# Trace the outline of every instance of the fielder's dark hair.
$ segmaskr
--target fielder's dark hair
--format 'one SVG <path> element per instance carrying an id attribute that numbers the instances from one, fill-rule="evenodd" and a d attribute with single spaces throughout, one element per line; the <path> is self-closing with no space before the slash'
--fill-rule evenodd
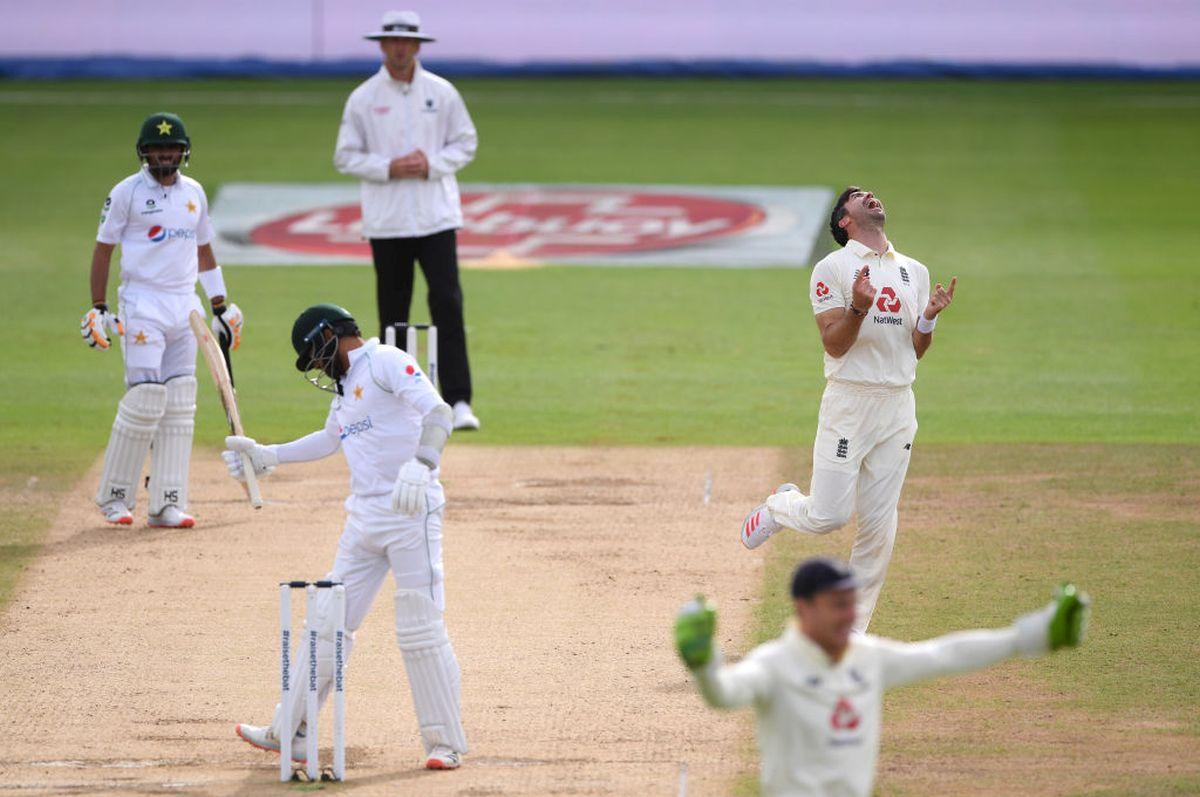
<path id="1" fill-rule="evenodd" d="M 839 226 L 839 222 L 846 214 L 845 205 L 851 195 L 862 190 L 859 186 L 849 186 L 840 194 L 833 207 L 830 218 L 829 227 L 831 235 L 838 244 L 843 247 L 847 244 L 849 237 L 845 230 Z"/>

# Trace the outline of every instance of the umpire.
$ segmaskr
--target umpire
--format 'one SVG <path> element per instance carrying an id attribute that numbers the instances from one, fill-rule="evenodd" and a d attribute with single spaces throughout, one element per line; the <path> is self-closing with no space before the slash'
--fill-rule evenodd
<path id="1" fill-rule="evenodd" d="M 353 90 L 345 106 L 333 158 L 336 169 L 361 180 L 363 235 L 369 239 L 377 278 L 377 306 L 382 329 L 408 320 L 413 288 L 414 261 L 419 262 L 427 283 L 430 315 L 439 332 L 440 386 L 444 400 L 452 406 L 454 429 L 479 429 L 480 423 L 469 405 L 472 395 L 456 249 L 456 230 L 464 224 L 455 173 L 473 159 L 477 144 L 476 130 L 460 95 L 448 81 L 423 69 L 417 57 L 422 42 L 435 40 L 421 31 L 419 16 L 413 11 L 390 11 L 384 14 L 380 29 L 363 37 L 379 41 L 384 61 L 379 71 Z"/>

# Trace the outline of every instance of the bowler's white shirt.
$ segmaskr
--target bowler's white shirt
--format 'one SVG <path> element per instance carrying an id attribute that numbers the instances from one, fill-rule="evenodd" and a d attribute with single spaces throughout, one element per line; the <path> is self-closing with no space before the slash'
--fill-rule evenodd
<path id="1" fill-rule="evenodd" d="M 385 67 L 356 88 L 346 102 L 336 144 L 334 163 L 338 171 L 361 179 L 363 235 L 368 238 L 419 237 L 462 226 L 463 222 L 456 172 L 473 160 L 478 138 L 465 104 L 456 89 L 446 80 L 416 65 L 411 83 L 394 80 Z M 424 151 L 429 163 L 428 178 L 388 179 L 390 161 L 417 149 Z"/>
<path id="2" fill-rule="evenodd" d="M 106 198 L 101 214 L 97 242 L 121 246 L 121 265 L 120 278 L 123 286 L 149 289 L 163 293 L 185 294 L 194 293 L 198 272 L 197 246 L 211 243 L 214 236 L 206 195 L 199 182 L 180 173 L 172 186 L 161 185 L 144 166 L 141 170 L 118 183 Z"/>
<path id="3" fill-rule="evenodd" d="M 905 643 L 867 635 L 854 635 L 842 660 L 833 663 L 822 649 L 792 625 L 782 636 L 756 648 L 737 664 L 722 666 L 715 660 L 695 673 L 703 696 L 710 705 L 727 708 L 753 705 L 757 714 L 763 794 L 772 797 L 870 797 L 880 745 L 883 691 L 887 688 L 947 674 L 982 668 L 1018 653 L 1018 628 L 961 632 L 918 643 Z"/>
<path id="4" fill-rule="evenodd" d="M 864 244 L 852 239 L 841 249 L 831 253 L 815 265 L 810 280 L 810 297 L 815 315 L 836 308 L 850 308 L 853 292 L 853 284 L 860 269 L 869 265 L 869 279 L 877 290 L 876 299 L 862 323 L 856 341 L 841 358 L 825 354 L 825 377 L 830 379 L 870 386 L 903 387 L 915 382 L 917 361 L 912 336 L 919 315 L 928 303 L 930 288 L 929 272 L 923 264 L 896 251 L 889 242 L 886 252 L 876 253 Z"/>

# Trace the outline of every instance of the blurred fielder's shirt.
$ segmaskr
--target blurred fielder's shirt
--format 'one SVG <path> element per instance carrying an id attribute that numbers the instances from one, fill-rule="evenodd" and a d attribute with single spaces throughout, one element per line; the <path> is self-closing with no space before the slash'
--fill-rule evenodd
<path id="1" fill-rule="evenodd" d="M 836 308 L 849 308 L 853 294 L 853 284 L 861 268 L 869 266 L 869 278 L 877 290 L 876 298 L 861 326 L 856 341 L 844 356 L 836 358 L 826 353 L 824 359 L 826 379 L 874 387 L 908 387 L 915 381 L 917 360 L 912 338 L 918 317 L 928 302 L 930 290 L 929 272 L 923 264 L 896 251 L 889 242 L 886 252 L 876 253 L 864 244 L 852 239 L 842 248 L 829 254 L 814 266 L 810 281 L 810 297 L 815 315 Z"/>
<path id="2" fill-rule="evenodd" d="M 717 658 L 695 673 L 701 691 L 709 705 L 730 708 L 753 705 L 756 711 L 763 794 L 773 797 L 869 797 L 872 790 L 880 744 L 883 692 L 890 688 L 943 675 L 979 669 L 1018 653 L 1017 628 L 960 632 L 916 643 L 900 642 L 875 636 L 854 634 L 842 659 L 836 662 L 791 623 L 781 637 L 757 647 L 738 663 L 722 667 Z"/>
<path id="3" fill-rule="evenodd" d="M 385 66 L 353 91 L 345 105 L 334 156 L 334 165 L 340 172 L 360 178 L 364 238 L 398 238 L 423 237 L 446 230 L 460 228 L 463 222 L 456 173 L 473 159 L 477 144 L 476 130 L 460 94 L 449 82 L 416 64 L 411 84 L 392 79 Z M 388 180 L 390 160 L 409 154 L 417 148 L 424 152 L 429 162 L 428 179 L 412 178 Z"/>
<path id="4" fill-rule="evenodd" d="M 174 185 L 162 186 L 144 166 L 140 171 L 124 179 L 113 188 L 105 201 L 97 234 L 97 242 L 121 247 L 121 282 L 123 288 L 146 289 L 156 293 L 194 294 L 198 273 L 197 247 L 211 243 L 215 233 L 209 216 L 207 198 L 199 182 L 178 172 Z"/>

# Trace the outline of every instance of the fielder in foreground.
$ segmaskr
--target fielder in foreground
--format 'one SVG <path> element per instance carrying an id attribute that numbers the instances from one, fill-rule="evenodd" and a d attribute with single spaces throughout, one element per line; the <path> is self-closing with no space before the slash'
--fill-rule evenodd
<path id="1" fill-rule="evenodd" d="M 171 113 L 155 113 L 143 122 L 135 149 L 144 167 L 114 187 L 104 203 L 90 270 L 92 306 L 80 323 L 83 340 L 96 351 L 110 348 L 109 334 L 120 334 L 127 390 L 119 404 L 105 455 L 103 474 L 95 499 L 109 523 L 131 525 L 139 479 L 148 450 L 152 450 L 149 486 L 149 526 L 176 528 L 193 527 L 194 519 L 186 512 L 196 393 L 196 341 L 189 323 L 189 312 L 202 310 L 194 288 L 198 278 L 213 309 L 212 331 L 235 350 L 240 343 L 244 318 L 235 304 L 225 304 L 226 290 L 210 244 L 214 234 L 204 190 L 198 182 L 180 173 L 190 154 L 190 139 L 180 118 Z M 118 292 L 120 319 L 109 311 L 106 296 L 111 257 L 117 244 L 121 245 L 121 285 Z"/>
<path id="2" fill-rule="evenodd" d="M 326 304 L 305 309 L 292 328 L 292 344 L 298 356 L 296 366 L 312 384 L 334 394 L 325 428 L 288 443 L 264 446 L 247 437 L 229 436 L 224 457 L 232 477 L 244 480 L 243 454 L 247 455 L 256 473 L 264 476 L 281 463 L 313 461 L 343 450 L 351 475 L 351 496 L 346 500 L 347 519 L 328 580 L 345 584 L 345 659 L 349 659 L 355 636 L 390 568 L 395 582 L 394 604 L 397 641 L 403 655 L 429 769 L 456 769 L 468 747 L 460 716 L 460 669 L 443 621 L 442 512 L 446 498 L 438 478 L 441 453 L 451 433 L 452 412 L 410 354 L 372 339 L 364 341 L 354 318 L 343 308 Z M 257 747 L 278 752 L 281 738 L 293 738 L 292 759 L 305 762 L 304 689 L 295 689 L 290 713 L 292 727 L 281 734 L 278 706 L 271 726 L 237 725 L 238 736 Z M 321 590 L 314 617 L 306 617 L 306 626 L 318 630 L 317 669 L 319 699 L 323 704 L 333 686 L 335 621 L 330 590 Z M 292 659 L 290 682 L 306 684 L 307 640 Z"/>
<path id="3" fill-rule="evenodd" d="M 810 495 L 803 495 L 795 485 L 785 484 L 746 516 L 740 534 L 746 548 L 758 547 L 783 526 L 809 534 L 825 534 L 843 527 L 855 513 L 858 528 L 849 562 L 861 579 L 856 630 L 865 633 L 881 591 L 897 532 L 897 508 L 917 429 L 913 390 L 917 363 L 932 343 L 937 318 L 953 299 L 956 278 L 945 288 L 938 283 L 931 292 L 929 272 L 923 264 L 896 251 L 884 233 L 885 209 L 872 192 L 851 186 L 841 193 L 830 216 L 830 232 L 841 247 L 814 266 L 810 281 L 810 297 L 825 353 L 824 372 L 828 382 L 821 401 L 814 449 Z"/>
<path id="4" fill-rule="evenodd" d="M 677 651 L 694 675 L 705 701 L 718 708 L 756 707 L 763 794 L 773 797 L 870 797 L 880 744 L 883 693 L 886 689 L 927 679 L 984 668 L 1015 655 L 1034 656 L 1082 643 L 1090 608 L 1089 599 L 1072 585 L 1063 585 L 1046 607 L 1020 617 L 1009 628 L 959 632 L 918 643 L 906 643 L 852 632 L 855 617 L 857 581 L 850 569 L 839 561 L 820 557 L 803 562 L 794 572 L 791 588 L 795 609 L 794 623 L 777 639 L 757 647 L 737 664 L 722 667 L 720 651 L 714 649 L 715 609 L 700 596 L 683 607 L 674 625 Z"/>

